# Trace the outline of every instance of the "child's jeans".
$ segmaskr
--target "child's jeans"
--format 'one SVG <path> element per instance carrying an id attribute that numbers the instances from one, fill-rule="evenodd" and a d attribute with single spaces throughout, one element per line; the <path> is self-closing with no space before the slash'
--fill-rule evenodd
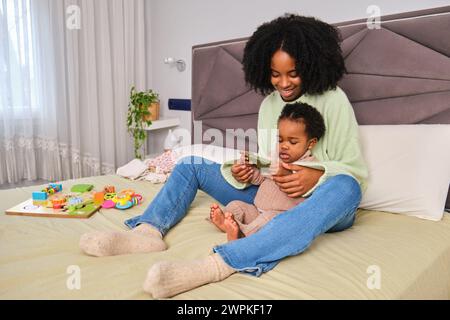
<path id="1" fill-rule="evenodd" d="M 306 250 L 317 236 L 326 232 L 333 232 L 345 230 L 353 225 L 355 214 L 361 199 L 361 190 L 359 185 L 353 177 L 346 175 L 340 175 L 330 178 L 315 190 L 313 194 L 305 201 L 282 214 L 278 215 L 257 232 L 248 237 L 243 238 L 215 247 L 215 252 L 219 253 L 226 263 L 236 270 L 249 273 L 257 276 L 272 269 L 280 260 L 288 256 L 296 255 Z M 238 200 L 252 204 L 258 188 L 257 186 L 251 186 L 243 190 L 236 189 L 225 181 L 220 172 L 220 165 L 205 159 L 192 156 L 180 160 L 165 185 L 142 215 L 126 220 L 125 224 L 132 229 L 140 223 L 147 223 L 157 228 L 163 235 L 186 215 L 190 205 L 194 199 L 198 189 L 202 190 L 224 205 L 234 200 Z"/>

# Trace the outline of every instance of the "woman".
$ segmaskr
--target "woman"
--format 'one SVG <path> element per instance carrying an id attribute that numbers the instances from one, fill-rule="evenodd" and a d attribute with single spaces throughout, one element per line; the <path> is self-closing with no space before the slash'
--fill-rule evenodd
<path id="1" fill-rule="evenodd" d="M 260 26 L 250 38 L 245 48 L 243 62 L 246 80 L 255 90 L 267 95 L 260 108 L 258 122 L 258 142 L 261 155 L 266 157 L 271 153 L 269 136 L 262 133 L 268 129 L 276 129 L 278 117 L 285 103 L 302 102 L 314 106 L 325 118 L 326 134 L 315 147 L 313 154 L 320 162 L 307 167 L 288 164 L 283 166 L 294 173 L 285 176 L 273 177 L 280 189 L 290 197 L 309 196 L 307 200 L 273 219 L 258 232 L 250 236 L 214 247 L 215 253 L 205 259 L 188 262 L 160 262 L 150 267 L 143 289 L 156 298 L 169 297 L 210 282 L 221 281 L 237 271 L 244 272 L 257 276 L 272 269 L 283 258 L 301 253 L 308 248 L 316 237 L 326 232 L 342 231 L 352 226 L 365 184 L 367 172 L 359 146 L 357 123 L 351 106 L 345 94 L 337 85 L 345 71 L 337 31 L 331 26 L 313 18 L 294 15 L 287 15 Z M 79 244 L 87 254 L 99 256 L 166 250 L 163 235 L 186 215 L 198 189 L 203 190 L 224 205 L 236 199 L 252 204 L 258 187 L 247 185 L 252 173 L 252 166 L 235 164 L 229 169 L 216 164 L 205 163 L 201 158 L 190 157 L 179 163 L 175 168 L 169 180 L 143 214 L 124 222 L 133 230 L 125 232 L 97 232 L 83 235 Z"/>

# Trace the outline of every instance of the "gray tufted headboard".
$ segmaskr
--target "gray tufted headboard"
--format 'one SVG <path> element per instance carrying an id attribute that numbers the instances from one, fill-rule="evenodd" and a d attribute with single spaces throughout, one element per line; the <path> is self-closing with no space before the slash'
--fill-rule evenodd
<path id="1" fill-rule="evenodd" d="M 353 106 L 359 124 L 450 124 L 450 6 L 381 17 L 381 29 L 369 29 L 364 19 L 335 24 L 340 31 L 343 41 L 341 45 L 348 72 L 338 85 L 345 91 Z M 241 63 L 245 44 L 248 38 L 239 39 L 201 45 L 193 46 L 192 91 L 192 121 L 202 121 L 202 132 L 213 127 L 223 132 L 227 129 L 241 128 L 245 130 L 256 127 L 258 109 L 263 97 L 250 90 L 245 83 Z M 445 206 L 450 208 L 450 195 Z M 257 141 L 248 141 L 251 145 Z"/>

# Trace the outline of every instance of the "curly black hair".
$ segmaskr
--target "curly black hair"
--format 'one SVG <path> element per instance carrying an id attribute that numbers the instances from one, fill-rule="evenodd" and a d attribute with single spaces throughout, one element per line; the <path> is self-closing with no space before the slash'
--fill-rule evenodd
<path id="1" fill-rule="evenodd" d="M 243 66 L 246 82 L 257 92 L 266 95 L 274 91 L 271 81 L 271 60 L 274 53 L 280 49 L 284 51 L 296 60 L 296 69 L 302 80 L 301 93 L 314 94 L 319 94 L 331 89 L 335 89 L 338 82 L 346 71 L 345 65 L 340 46 L 341 38 L 336 28 L 313 17 L 308 17 L 290 14 L 285 15 L 259 26 L 248 41 L 244 49 Z"/>
<path id="2" fill-rule="evenodd" d="M 297 103 L 286 104 L 283 109 L 279 117 L 278 121 L 286 119 L 293 121 L 302 122 L 305 124 L 305 130 L 307 134 L 309 139 L 317 138 L 318 141 L 324 136 L 326 128 L 323 118 L 319 111 L 310 105 L 305 103 L 295 102 Z"/>

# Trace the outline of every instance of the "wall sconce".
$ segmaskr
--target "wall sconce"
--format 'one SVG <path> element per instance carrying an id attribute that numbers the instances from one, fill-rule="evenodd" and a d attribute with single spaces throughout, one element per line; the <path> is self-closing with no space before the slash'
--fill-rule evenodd
<path id="1" fill-rule="evenodd" d="M 184 60 L 180 59 L 177 60 L 171 57 L 169 57 L 164 59 L 164 63 L 167 64 L 171 65 L 172 67 L 174 64 L 179 72 L 183 72 L 186 68 L 186 63 Z"/>

